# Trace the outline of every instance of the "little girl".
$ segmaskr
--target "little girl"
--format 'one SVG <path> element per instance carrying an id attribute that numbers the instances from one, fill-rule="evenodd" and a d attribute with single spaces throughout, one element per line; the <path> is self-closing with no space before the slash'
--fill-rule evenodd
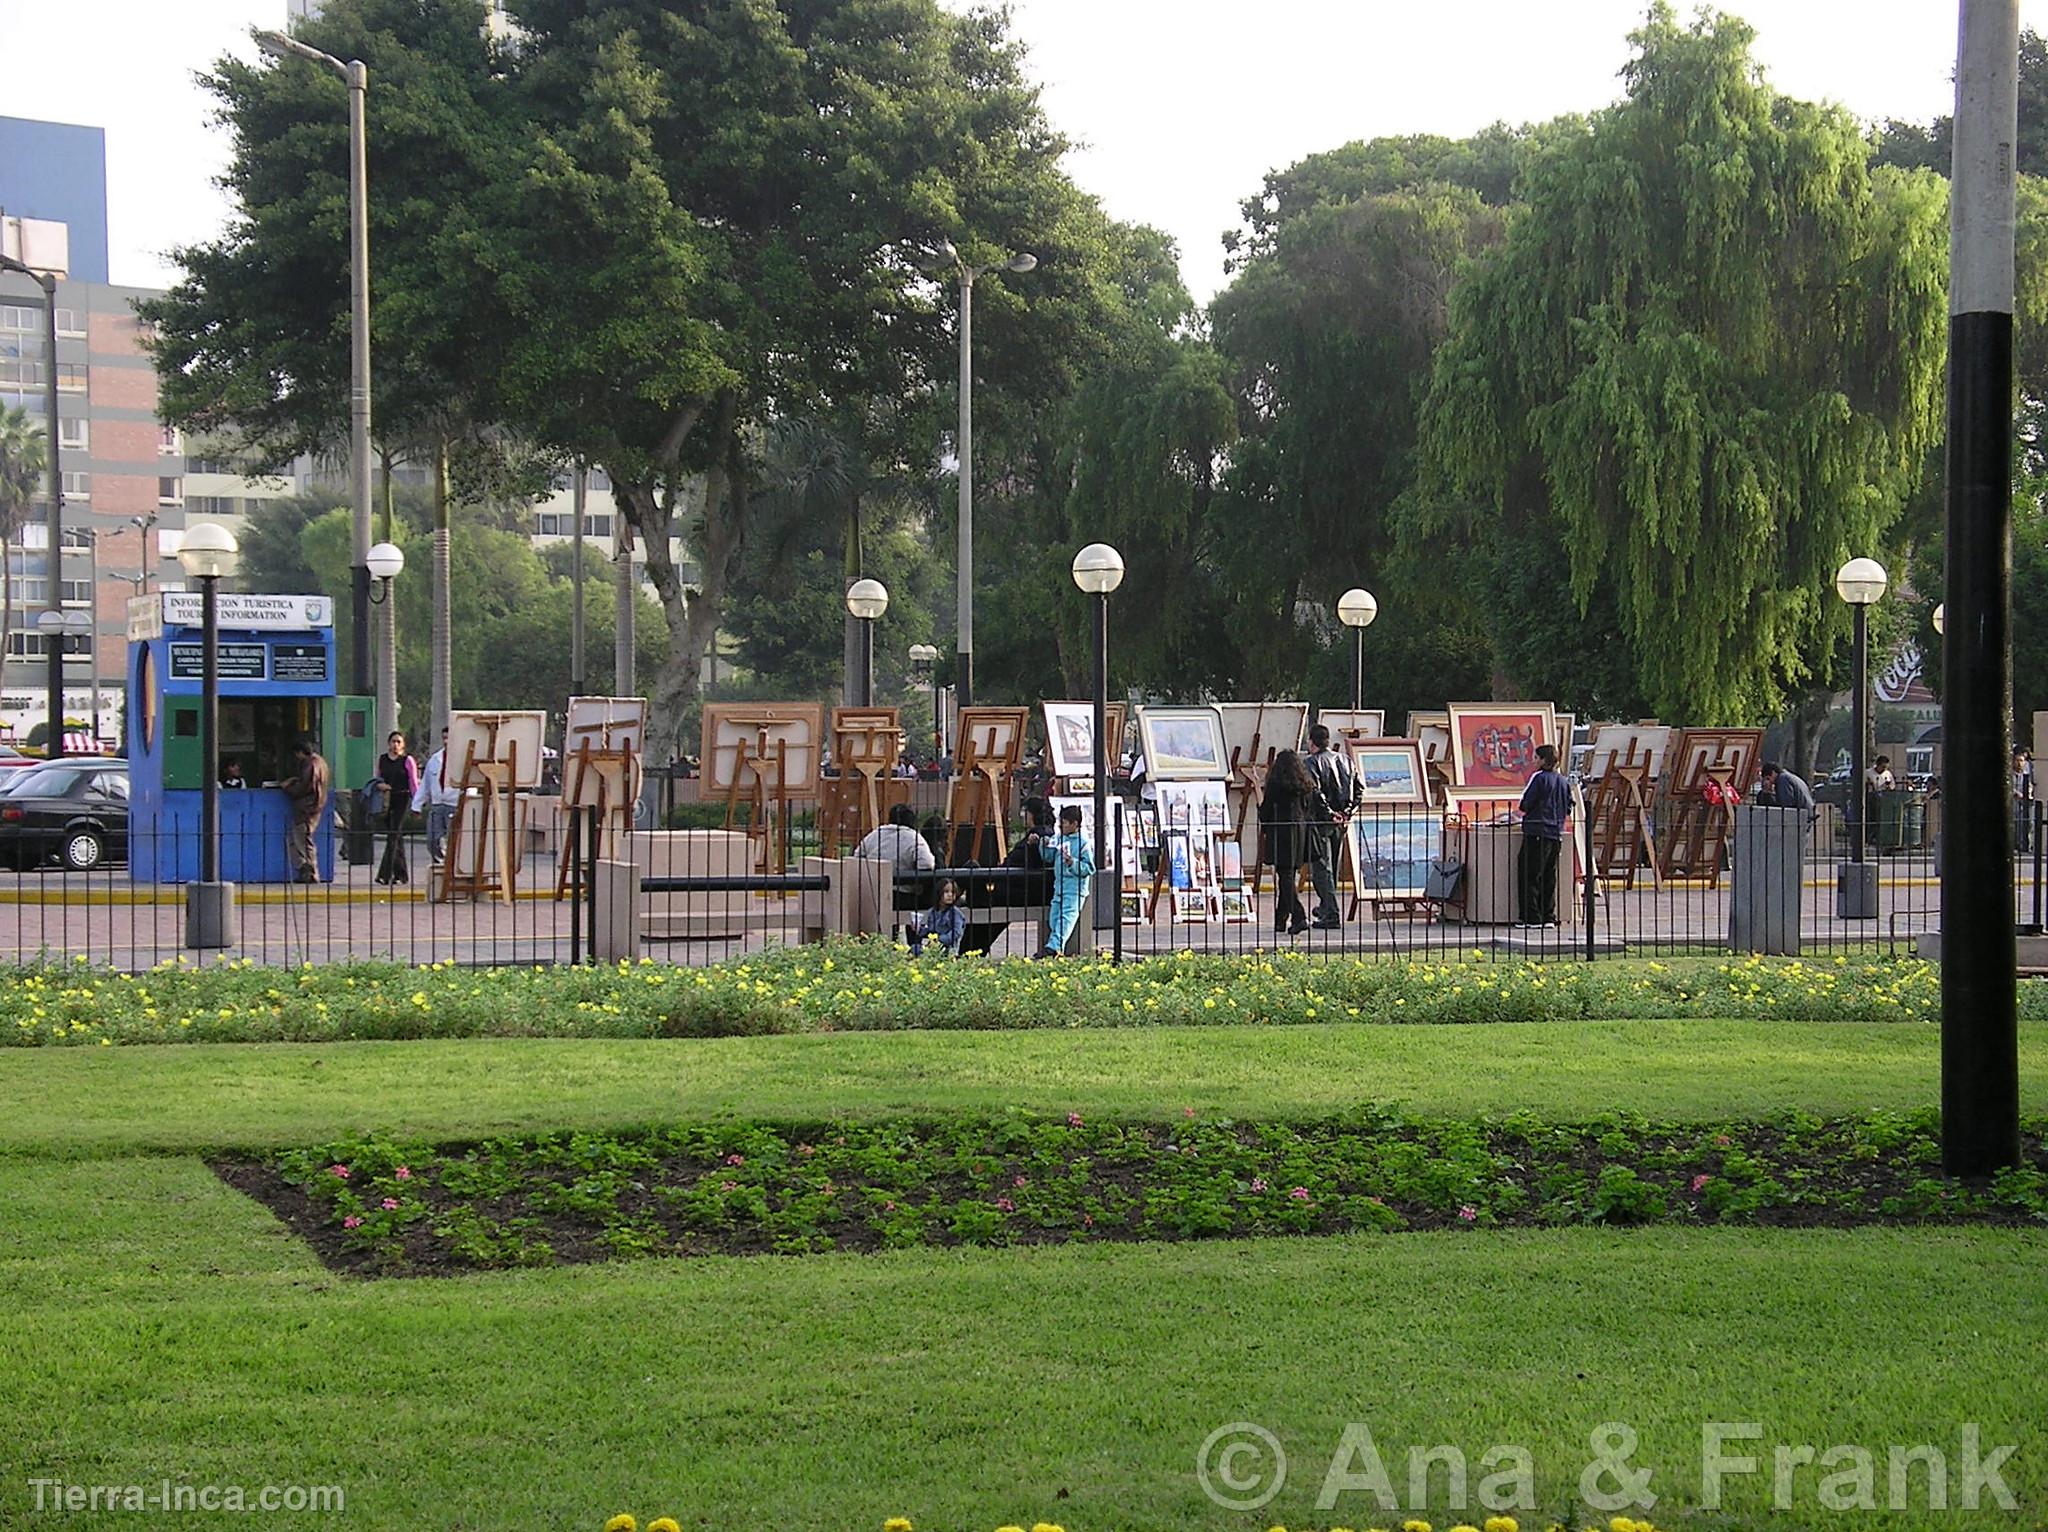
<path id="1" fill-rule="evenodd" d="M 960 891 L 956 882 L 950 878 L 941 880 L 937 890 L 935 903 L 922 922 L 920 934 L 920 955 L 940 954 L 957 957 L 966 927 L 965 911 L 960 907 Z"/>
<path id="2" fill-rule="evenodd" d="M 1076 804 L 1063 805 L 1059 818 L 1059 833 L 1045 854 L 1052 874 L 1052 895 L 1046 921 L 1045 944 L 1040 957 L 1062 956 L 1077 924 L 1096 869 L 1092 847 L 1082 830 L 1083 814 Z"/>

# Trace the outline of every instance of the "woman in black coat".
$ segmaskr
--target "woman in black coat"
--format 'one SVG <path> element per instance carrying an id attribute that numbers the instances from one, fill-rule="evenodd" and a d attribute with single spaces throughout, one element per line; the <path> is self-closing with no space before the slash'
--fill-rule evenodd
<path id="1" fill-rule="evenodd" d="M 1295 750 L 1282 750 L 1276 755 L 1266 777 L 1260 805 L 1260 819 L 1264 842 L 1264 861 L 1273 868 L 1276 880 L 1275 934 L 1299 935 L 1308 928 L 1308 919 L 1297 889 L 1300 864 L 1307 858 L 1309 826 L 1322 804 L 1318 790 Z"/>

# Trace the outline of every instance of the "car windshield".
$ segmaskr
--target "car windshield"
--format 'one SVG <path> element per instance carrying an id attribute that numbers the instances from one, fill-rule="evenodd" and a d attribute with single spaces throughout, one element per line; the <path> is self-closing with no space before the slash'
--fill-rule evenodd
<path id="1" fill-rule="evenodd" d="M 62 797 L 71 795 L 82 781 L 111 781 L 118 778 L 125 787 L 125 772 L 87 769 L 65 764 L 51 763 L 22 771 L 0 784 L 0 796 Z"/>

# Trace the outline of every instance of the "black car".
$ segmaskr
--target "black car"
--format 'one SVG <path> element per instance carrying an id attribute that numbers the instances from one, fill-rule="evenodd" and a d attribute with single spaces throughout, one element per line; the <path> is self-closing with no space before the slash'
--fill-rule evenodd
<path id="1" fill-rule="evenodd" d="M 67 760 L 44 764 L 9 784 L 9 791 L 0 798 L 0 862 L 26 870 L 55 860 L 70 870 L 87 870 L 107 860 L 127 859 L 129 779 L 126 761 Z"/>

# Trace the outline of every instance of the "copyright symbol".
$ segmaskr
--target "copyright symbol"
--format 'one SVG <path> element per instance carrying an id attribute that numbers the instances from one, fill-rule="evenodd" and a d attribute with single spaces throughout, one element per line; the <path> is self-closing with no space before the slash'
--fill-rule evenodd
<path id="1" fill-rule="evenodd" d="M 1287 1458 L 1277 1436 L 1255 1423 L 1237 1422 L 1218 1427 L 1202 1443 L 1196 1458 L 1197 1478 L 1205 1494 L 1216 1505 L 1229 1511 L 1253 1511 L 1262 1508 L 1278 1495 L 1286 1482 Z"/>

